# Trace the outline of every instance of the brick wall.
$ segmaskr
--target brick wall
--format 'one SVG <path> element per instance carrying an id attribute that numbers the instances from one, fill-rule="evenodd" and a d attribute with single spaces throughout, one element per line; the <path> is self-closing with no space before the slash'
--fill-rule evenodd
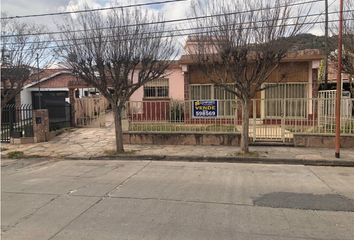
<path id="1" fill-rule="evenodd" d="M 63 73 L 45 81 L 40 83 L 40 87 L 43 88 L 68 88 L 69 82 L 71 81 L 75 81 L 76 79 L 76 77 L 68 73 Z M 37 88 L 38 87 L 38 83 L 31 87 L 33 88 Z"/>

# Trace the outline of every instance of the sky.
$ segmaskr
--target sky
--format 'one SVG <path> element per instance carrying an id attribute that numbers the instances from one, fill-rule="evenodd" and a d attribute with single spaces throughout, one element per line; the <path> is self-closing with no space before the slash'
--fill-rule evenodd
<path id="1" fill-rule="evenodd" d="M 129 4 L 147 2 L 160 1 L 162 0 L 138 0 L 134 1 L 128 0 L 1 0 L 1 12 L 6 12 L 8 16 L 33 14 L 55 12 L 75 10 L 83 9 L 86 4 L 92 8 L 96 8 Z M 151 11 L 155 11 L 161 13 L 165 16 L 165 19 L 185 18 L 189 13 L 191 0 L 189 1 L 172 3 L 155 6 L 144 7 Z M 32 21 L 46 26 L 51 29 L 55 28 L 57 24 L 61 22 L 62 16 L 56 17 L 26 18 L 26 21 Z M 324 9 L 324 2 L 321 2 L 313 6 L 313 11 L 318 12 L 322 12 Z M 330 7 L 330 11 L 333 11 L 338 8 L 336 0 L 329 0 Z M 317 27 L 310 32 L 319 35 L 323 34 L 321 27 Z M 243 0 L 247 2 L 251 0 Z M 305 1 L 307 0 L 300 0 Z"/>
<path id="2" fill-rule="evenodd" d="M 126 5 L 137 3 L 162 1 L 160 0 L 139 0 L 135 1 L 127 0 L 114 0 L 116 1 L 108 0 L 1 0 L 1 12 L 5 12 L 9 16 L 23 15 L 55 12 L 79 10 L 84 8 L 86 4 L 91 8 L 97 8 L 113 6 Z M 189 5 L 189 1 L 185 1 L 187 2 L 164 4 L 166 5 L 155 5 L 142 8 L 147 8 L 148 10 L 155 11 L 162 13 L 170 19 L 177 18 L 181 18 L 186 16 Z M 46 25 L 52 28 L 63 19 L 60 17 L 52 17 L 26 18 L 26 21 L 33 21 L 37 23 Z"/>
<path id="3" fill-rule="evenodd" d="M 97 8 L 113 6 L 126 5 L 137 3 L 163 1 L 161 0 L 1 0 L 1 12 L 6 12 L 7 16 L 25 15 L 34 14 L 58 12 L 80 10 L 84 9 L 86 4 L 91 8 Z M 196 0 L 188 0 L 184 2 L 178 2 L 159 5 L 141 7 L 147 11 L 150 11 L 162 14 L 166 20 L 184 18 L 190 16 L 191 8 L 191 2 Z M 50 31 L 54 31 L 59 30 L 57 26 L 63 23 L 63 15 L 59 16 L 52 16 L 32 18 L 27 18 L 21 19 L 27 22 L 34 22 L 43 26 L 43 31 L 49 30 Z M 312 13 L 324 13 L 324 2 L 320 2 L 313 5 Z M 317 25 L 308 32 L 317 35 L 324 35 L 323 31 L 324 27 L 321 25 Z M 180 51 L 182 51 L 184 45 L 187 37 L 177 37 L 175 40 L 179 47 Z M 338 10 L 337 0 L 328 0 L 330 5 L 330 12 Z M 180 29 L 183 28 L 189 28 L 190 26 L 186 21 L 173 26 Z M 255 0 L 223 0 L 225 1 L 253 1 Z M 294 2 L 305 1 L 311 1 L 309 0 L 289 0 Z M 199 0 L 202 1 L 214 1 L 212 0 Z M 268 0 L 272 2 L 276 0 Z M 214 0 L 217 1 L 223 1 L 221 0 Z"/>

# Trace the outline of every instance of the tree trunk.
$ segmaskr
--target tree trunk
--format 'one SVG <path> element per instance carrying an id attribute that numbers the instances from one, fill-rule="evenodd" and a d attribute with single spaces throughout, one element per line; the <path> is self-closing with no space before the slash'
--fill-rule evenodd
<path id="1" fill-rule="evenodd" d="M 248 153 L 249 151 L 249 112 L 250 100 L 248 99 L 242 101 L 242 123 L 241 142 L 241 151 L 244 153 Z"/>
<path id="2" fill-rule="evenodd" d="M 124 152 L 123 141 L 123 133 L 122 124 L 121 111 L 123 110 L 113 103 L 112 102 L 112 107 L 114 118 L 115 128 L 116 146 L 116 152 L 118 153 L 122 153 Z"/>

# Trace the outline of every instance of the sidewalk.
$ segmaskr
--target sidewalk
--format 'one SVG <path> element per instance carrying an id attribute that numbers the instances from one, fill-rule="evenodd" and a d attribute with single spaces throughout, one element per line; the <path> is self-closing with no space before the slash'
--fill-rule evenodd
<path id="1" fill-rule="evenodd" d="M 71 129 L 54 138 L 48 142 L 33 144 L 14 145 L 6 144 L 1 144 L 1 155 L 2 159 L 7 158 L 8 152 L 19 151 L 24 153 L 25 157 L 42 157 L 58 159 L 120 159 L 143 160 L 147 159 L 156 160 L 187 161 L 239 162 L 252 162 L 290 164 L 298 164 L 340 166 L 354 166 L 354 148 L 341 150 L 341 158 L 337 160 L 334 156 L 334 149 L 318 148 L 300 148 L 280 146 L 251 146 L 250 149 L 252 153 L 246 156 L 240 155 L 240 147 L 228 146 L 213 146 L 167 145 L 125 145 L 126 154 L 113 155 L 115 147 L 115 141 L 113 117 L 109 114 L 106 118 L 106 128 L 83 128 Z M 125 129 L 127 128 L 126 123 L 123 123 Z"/>
<path id="2" fill-rule="evenodd" d="M 273 163 L 323 165 L 338 166 L 354 166 L 354 149 L 341 149 L 341 159 L 334 158 L 334 149 L 316 148 L 301 148 L 277 146 L 251 146 L 250 149 L 252 153 L 246 156 L 240 155 L 240 147 L 228 146 L 200 146 L 180 145 L 176 146 L 166 145 L 125 145 L 126 154 L 113 155 L 114 145 L 114 132 L 109 130 L 109 128 L 82 128 L 72 130 L 59 135 L 49 142 L 33 144 L 14 145 L 8 144 L 2 144 L 1 158 L 7 158 L 8 153 L 14 151 L 20 151 L 24 153 L 26 157 L 44 157 L 60 159 L 125 159 L 140 160 L 144 159 L 161 160 L 186 161 L 203 161 L 226 162 L 252 162 Z"/>

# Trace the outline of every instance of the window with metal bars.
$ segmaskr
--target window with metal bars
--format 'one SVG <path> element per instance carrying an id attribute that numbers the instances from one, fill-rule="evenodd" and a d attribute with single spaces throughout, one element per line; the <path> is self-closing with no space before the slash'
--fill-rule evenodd
<path id="1" fill-rule="evenodd" d="M 149 82 L 144 85 L 144 98 L 165 98 L 169 97 L 169 82 L 167 78 L 163 78 L 161 79 L 157 79 Z"/>
<path id="2" fill-rule="evenodd" d="M 307 83 L 283 83 L 281 84 L 265 84 L 266 87 L 265 92 L 265 117 L 281 117 L 283 116 L 288 117 L 306 117 L 308 112 L 307 99 Z"/>

